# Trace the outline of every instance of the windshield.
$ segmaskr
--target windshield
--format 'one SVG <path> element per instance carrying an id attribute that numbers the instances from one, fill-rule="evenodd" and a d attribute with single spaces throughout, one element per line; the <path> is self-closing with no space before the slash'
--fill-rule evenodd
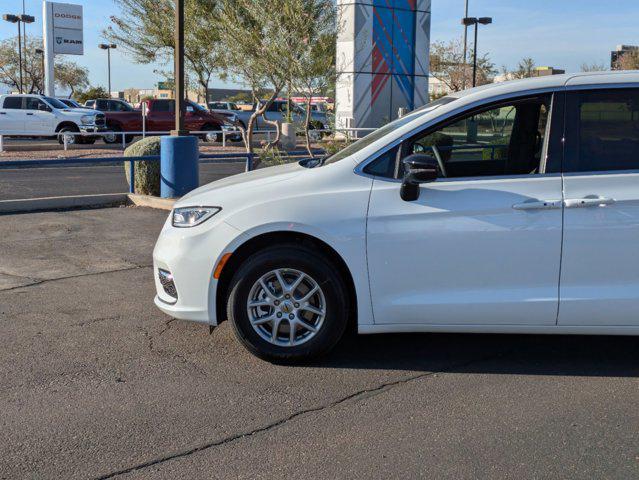
<path id="1" fill-rule="evenodd" d="M 187 101 L 187 105 L 193 107 L 193 109 L 198 111 L 205 112 L 206 112 L 206 109 L 198 104 L 195 103 L 191 101 Z"/>
<path id="2" fill-rule="evenodd" d="M 381 138 L 399 128 L 409 123 L 418 117 L 441 106 L 456 100 L 456 98 L 447 96 L 430 103 L 370 133 L 361 139 L 349 145 L 340 151 L 329 157 L 324 160 L 323 164 L 334 163 L 354 154 L 370 145 Z"/>
<path id="3" fill-rule="evenodd" d="M 49 97 L 44 97 L 42 98 L 53 107 L 59 109 L 65 109 L 69 107 L 59 100 L 55 98 Z"/>

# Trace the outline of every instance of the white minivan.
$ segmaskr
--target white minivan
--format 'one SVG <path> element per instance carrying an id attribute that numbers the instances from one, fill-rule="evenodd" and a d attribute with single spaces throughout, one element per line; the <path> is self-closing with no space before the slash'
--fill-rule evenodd
<path id="1" fill-rule="evenodd" d="M 447 96 L 377 130 L 331 157 L 254 171 L 203 186 L 178 200 L 163 229 L 153 253 L 158 307 L 172 317 L 216 325 L 229 318 L 240 341 L 258 357 L 280 361 L 304 359 L 330 350 L 351 323 L 362 334 L 394 332 L 462 332 L 639 335 L 639 72 L 606 72 L 545 77 L 490 85 Z"/>

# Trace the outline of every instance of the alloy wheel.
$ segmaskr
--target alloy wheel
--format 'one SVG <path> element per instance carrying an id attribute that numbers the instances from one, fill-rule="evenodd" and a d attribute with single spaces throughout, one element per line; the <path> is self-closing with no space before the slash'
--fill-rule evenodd
<path id="1" fill-rule="evenodd" d="M 268 272 L 256 281 L 251 289 L 247 303 L 247 311 L 250 324 L 258 335 L 266 341 L 274 345 L 286 347 L 294 347 L 307 342 L 319 333 L 326 315 L 326 302 L 324 294 L 319 284 L 309 275 L 298 270 L 285 268 L 281 268 Z"/>

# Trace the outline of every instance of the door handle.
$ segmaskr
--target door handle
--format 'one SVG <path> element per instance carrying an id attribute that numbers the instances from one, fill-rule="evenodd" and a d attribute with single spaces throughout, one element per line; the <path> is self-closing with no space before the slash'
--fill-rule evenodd
<path id="1" fill-rule="evenodd" d="M 558 200 L 533 200 L 513 205 L 512 208 L 516 210 L 547 210 L 558 209 L 562 207 L 562 201 Z"/>
<path id="2" fill-rule="evenodd" d="M 6 115 L 6 112 L 0 112 L 0 115 Z"/>
<path id="3" fill-rule="evenodd" d="M 569 199 L 565 200 L 564 204 L 566 208 L 582 208 L 603 207 L 615 204 L 616 200 L 612 198 L 598 197 L 585 197 L 587 198 Z"/>
<path id="4" fill-rule="evenodd" d="M 28 113 L 25 115 L 32 116 L 35 114 L 33 113 Z"/>

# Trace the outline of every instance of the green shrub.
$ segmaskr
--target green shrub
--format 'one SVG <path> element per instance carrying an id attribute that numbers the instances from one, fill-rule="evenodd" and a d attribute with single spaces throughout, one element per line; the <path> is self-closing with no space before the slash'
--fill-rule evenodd
<path id="1" fill-rule="evenodd" d="M 273 148 L 262 148 L 257 151 L 259 161 L 258 165 L 263 168 L 291 163 L 296 160 L 289 157 L 277 148 L 275 147 Z"/>
<path id="2" fill-rule="evenodd" d="M 334 137 L 330 137 L 321 142 L 320 145 L 324 150 L 327 156 L 330 156 L 335 154 L 342 150 L 351 144 L 354 143 L 353 140 L 349 140 L 348 138 L 340 139 L 335 139 Z"/>
<path id="3" fill-rule="evenodd" d="M 160 161 L 140 161 L 135 163 L 135 193 L 146 195 L 160 196 Z M 129 146 L 124 152 L 124 157 L 136 157 L 154 155 L 160 155 L 160 137 L 148 137 Z M 130 174 L 130 162 L 124 162 L 127 183 L 131 185 Z"/>
<path id="4" fill-rule="evenodd" d="M 492 148 L 483 148 L 482 159 L 485 160 L 506 160 L 508 156 L 509 146 L 509 141 L 510 139 L 507 135 L 502 137 L 497 137 L 492 139 L 486 143 L 486 146 L 497 146 L 494 149 L 494 155 L 492 152 Z"/>

